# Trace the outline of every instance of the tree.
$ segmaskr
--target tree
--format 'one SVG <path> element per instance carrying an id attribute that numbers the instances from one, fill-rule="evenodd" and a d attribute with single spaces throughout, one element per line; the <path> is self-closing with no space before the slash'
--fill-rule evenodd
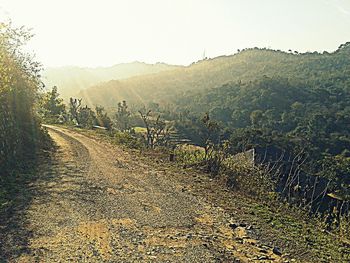
<path id="1" fill-rule="evenodd" d="M 96 114 L 96 120 L 98 125 L 107 128 L 109 131 L 112 127 L 112 122 L 110 118 L 109 118 L 107 114 L 104 110 L 104 108 L 100 106 L 96 106 L 95 108 Z"/>
<path id="2" fill-rule="evenodd" d="M 256 127 L 260 125 L 263 118 L 263 112 L 260 110 L 257 110 L 253 111 L 250 115 L 251 122 L 253 127 Z"/>
<path id="3" fill-rule="evenodd" d="M 76 99 L 70 98 L 69 109 L 70 117 L 73 122 L 77 125 L 81 126 L 85 128 L 92 128 L 97 122 L 96 116 L 92 109 L 87 106 L 82 107 L 81 103 L 83 99 Z"/>
<path id="4" fill-rule="evenodd" d="M 125 100 L 122 100 L 124 101 L 118 103 L 117 113 L 116 114 L 116 118 L 117 124 L 120 130 L 125 131 L 129 130 L 130 127 L 129 126 L 130 116 L 131 114 L 128 108 L 127 104 Z"/>
<path id="5" fill-rule="evenodd" d="M 219 143 L 219 126 L 217 122 L 212 120 L 211 119 L 208 113 L 205 113 L 201 120 L 204 125 L 204 128 L 202 132 L 201 131 L 201 136 L 204 142 L 205 156 L 206 160 L 210 158 L 210 152 L 213 147 L 216 143 Z"/>
<path id="6" fill-rule="evenodd" d="M 53 122 L 57 122 L 60 116 L 63 116 L 65 112 L 65 104 L 63 103 L 63 99 L 59 97 L 59 94 L 56 86 L 54 86 L 51 91 L 50 91 L 43 95 L 43 96 L 40 102 L 40 111 L 45 120 Z"/>
<path id="7" fill-rule="evenodd" d="M 72 121 L 76 123 L 75 124 L 79 125 L 80 124 L 79 115 L 79 110 L 81 106 L 81 103 L 82 99 L 76 99 L 70 98 L 69 109 L 70 116 Z"/>
<path id="8" fill-rule="evenodd" d="M 35 104 L 38 90 L 41 86 L 39 74 L 41 68 L 39 63 L 33 61 L 31 57 L 23 51 L 23 47 L 32 35 L 24 28 L 15 28 L 10 24 L 0 23 L 0 173 L 4 172 L 6 168 L 14 168 L 24 162 L 21 162 L 29 156 L 34 156 L 40 145 L 47 141 L 41 128 L 35 112 Z"/>
<path id="9" fill-rule="evenodd" d="M 144 123 L 146 130 L 146 138 L 147 146 L 151 148 L 153 148 L 157 145 L 161 144 L 162 143 L 167 143 L 168 138 L 170 129 L 166 124 L 165 121 L 160 118 L 160 114 L 155 117 L 151 115 L 152 111 L 150 110 L 144 113 L 140 109 L 139 113 Z"/>
<path id="10" fill-rule="evenodd" d="M 92 128 L 95 124 L 96 126 L 96 117 L 94 112 L 87 106 L 79 108 L 78 116 L 79 124 L 80 125 L 85 128 Z"/>

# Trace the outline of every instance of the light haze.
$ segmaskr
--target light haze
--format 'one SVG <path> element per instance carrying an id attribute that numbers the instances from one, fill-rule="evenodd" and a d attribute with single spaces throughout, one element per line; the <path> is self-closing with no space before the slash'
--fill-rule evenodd
<path id="1" fill-rule="evenodd" d="M 67 0 L 0 0 L 0 14 L 1 20 L 11 19 L 16 25 L 24 25 L 33 29 L 35 36 L 28 47 L 37 54 L 37 59 L 47 66 L 75 65 L 97 67 L 138 60 L 149 63 L 162 62 L 173 64 L 188 64 L 202 58 L 204 52 L 209 57 L 235 53 L 237 49 L 249 47 L 266 47 L 283 50 L 312 51 L 333 51 L 341 44 L 350 40 L 350 0 L 342 0 L 205 0 Z"/>

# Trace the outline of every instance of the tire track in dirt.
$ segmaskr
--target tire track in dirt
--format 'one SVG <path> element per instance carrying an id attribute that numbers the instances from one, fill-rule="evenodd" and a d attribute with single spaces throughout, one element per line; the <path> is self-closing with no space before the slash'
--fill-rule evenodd
<path id="1" fill-rule="evenodd" d="M 157 169 L 140 160 L 119 148 L 72 131 L 58 127 L 48 126 L 50 134 L 59 147 L 51 162 L 42 164 L 42 173 L 30 189 L 36 194 L 29 206 L 24 212 L 26 234 L 31 233 L 20 253 L 11 254 L 10 243 L 5 243 L 9 247 L 6 261 L 13 262 L 249 262 L 255 260 L 262 262 L 282 262 L 281 258 L 272 252 L 272 248 L 264 248 L 255 240 L 249 237 L 249 231 L 243 226 L 232 227 L 231 217 L 224 210 L 207 203 L 204 199 L 181 190 L 185 187 L 171 178 L 171 174 Z"/>

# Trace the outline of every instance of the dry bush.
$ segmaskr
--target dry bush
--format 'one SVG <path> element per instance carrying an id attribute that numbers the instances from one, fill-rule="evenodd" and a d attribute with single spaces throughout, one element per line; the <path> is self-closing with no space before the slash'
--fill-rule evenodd
<path id="1" fill-rule="evenodd" d="M 271 178 L 270 169 L 269 165 L 255 165 L 252 161 L 245 158 L 235 158 L 232 156 L 224 160 L 222 173 L 227 179 L 227 183 L 229 187 L 236 189 L 248 195 L 268 200 L 276 196 L 274 189 L 275 189 L 275 184 Z"/>

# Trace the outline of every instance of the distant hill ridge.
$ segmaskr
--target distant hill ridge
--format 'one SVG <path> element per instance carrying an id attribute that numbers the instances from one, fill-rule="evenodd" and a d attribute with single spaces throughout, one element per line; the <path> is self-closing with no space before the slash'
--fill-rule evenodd
<path id="1" fill-rule="evenodd" d="M 203 60 L 186 67 L 177 67 L 172 70 L 164 71 L 151 75 L 135 76 L 127 79 L 117 80 L 113 80 L 98 84 L 82 91 L 78 94 L 90 105 L 102 105 L 106 107 L 115 107 L 117 102 L 125 99 L 131 103 L 146 103 L 150 101 L 154 101 L 160 103 L 167 103 L 172 101 L 176 98 L 189 92 L 200 91 L 221 86 L 229 82 L 241 81 L 246 82 L 253 81 L 264 76 L 273 77 L 279 76 L 284 77 L 302 75 L 304 79 L 314 79 L 326 72 L 331 75 L 342 70 L 348 70 L 350 62 L 350 58 L 348 55 L 349 47 L 348 42 L 332 53 L 324 52 L 325 53 L 310 52 L 304 53 L 275 51 L 275 50 L 254 48 L 244 50 L 236 54 L 228 56 L 222 56 L 211 59 Z"/>
<path id="2" fill-rule="evenodd" d="M 60 93 L 66 100 L 71 96 L 76 96 L 80 91 L 98 83 L 112 80 L 123 79 L 135 76 L 158 73 L 159 72 L 178 68 L 181 66 L 170 65 L 163 63 L 149 64 L 136 61 L 131 63 L 123 63 L 108 67 L 98 67 L 94 68 L 70 66 L 64 67 L 47 68 L 43 73 L 43 81 L 47 87 L 57 86 Z"/>

